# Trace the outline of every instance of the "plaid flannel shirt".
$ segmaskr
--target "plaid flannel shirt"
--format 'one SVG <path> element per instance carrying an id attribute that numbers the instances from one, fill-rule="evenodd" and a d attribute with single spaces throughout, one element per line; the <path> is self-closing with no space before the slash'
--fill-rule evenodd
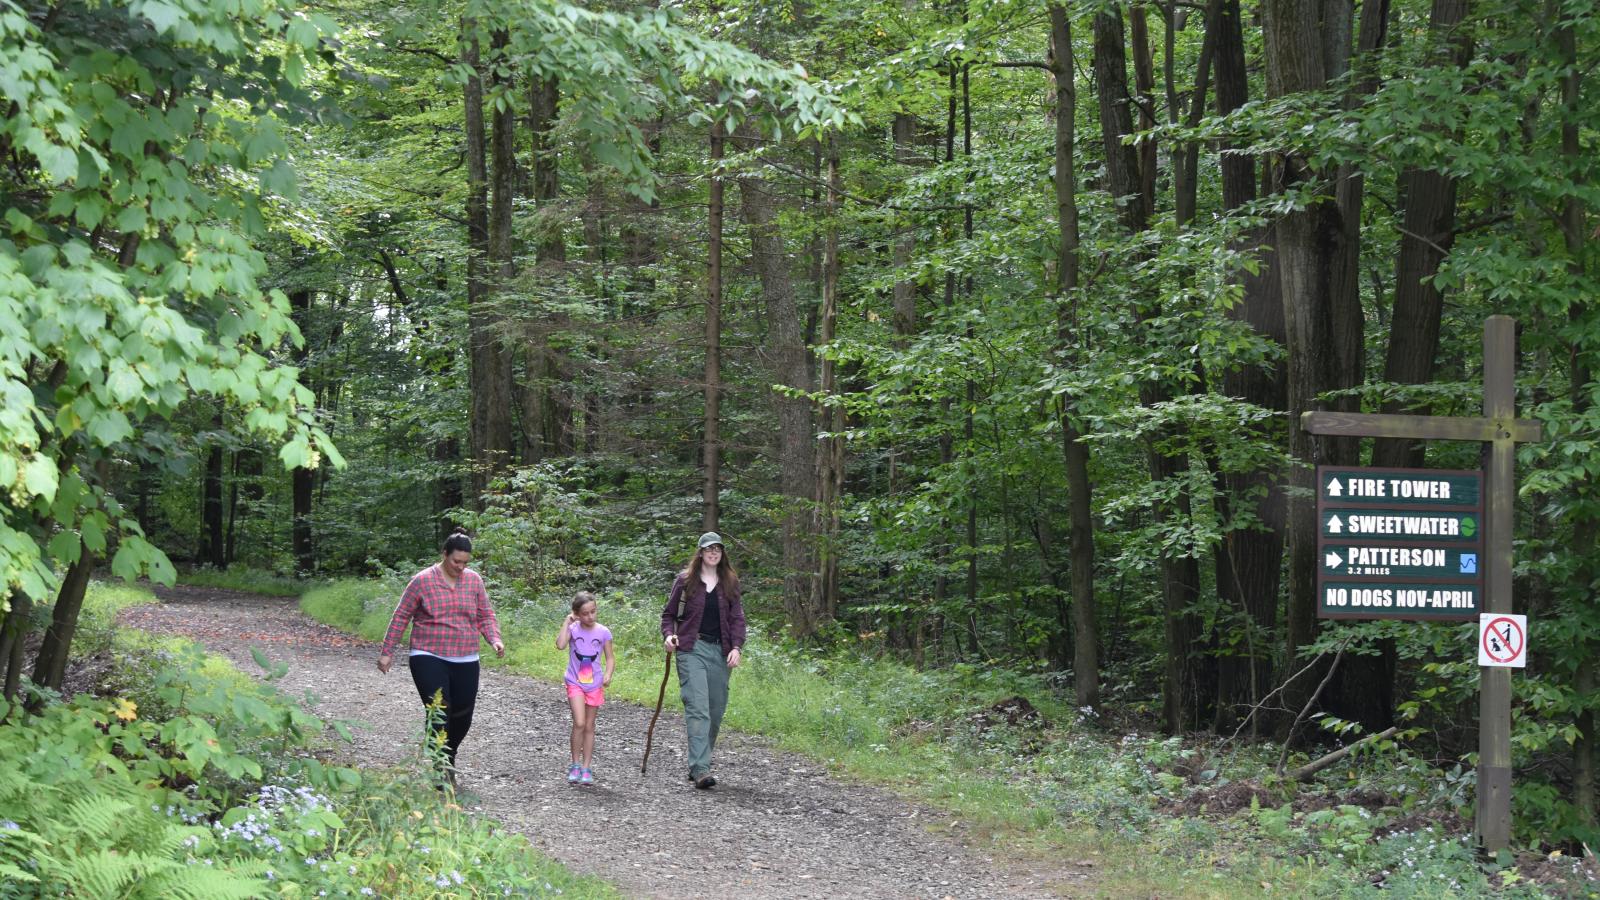
<path id="1" fill-rule="evenodd" d="M 409 647 L 443 657 L 468 656 L 479 652 L 479 633 L 492 643 L 501 640 L 495 613 L 490 605 L 480 575 L 465 569 L 454 587 L 445 579 L 437 563 L 415 575 L 405 590 L 395 611 L 383 643 L 382 655 L 392 655 L 408 623 L 412 626 Z"/>

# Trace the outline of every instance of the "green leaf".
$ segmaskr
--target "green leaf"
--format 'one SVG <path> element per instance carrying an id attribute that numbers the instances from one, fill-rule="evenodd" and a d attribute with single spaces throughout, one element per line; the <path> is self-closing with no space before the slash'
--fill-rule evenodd
<path id="1" fill-rule="evenodd" d="M 80 531 L 84 545 L 92 552 L 99 554 L 104 552 L 106 548 L 106 526 L 104 514 L 96 511 L 85 516 L 80 524 Z"/>
<path id="2" fill-rule="evenodd" d="M 82 550 L 82 542 L 77 532 L 63 531 L 56 534 L 50 541 L 48 545 L 48 552 L 50 557 L 60 563 L 70 565 L 75 563 L 79 560 Z"/>
<path id="3" fill-rule="evenodd" d="M 23 468 L 23 486 L 32 495 L 48 500 L 54 499 L 58 484 L 58 473 L 55 461 L 44 455 L 34 455 Z"/>

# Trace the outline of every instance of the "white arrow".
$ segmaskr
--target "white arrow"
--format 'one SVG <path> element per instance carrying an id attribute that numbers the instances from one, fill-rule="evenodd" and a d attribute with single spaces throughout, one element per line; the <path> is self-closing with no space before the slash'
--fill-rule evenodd
<path id="1" fill-rule="evenodd" d="M 1336 569 L 1343 564 L 1343 559 L 1336 553 L 1328 552 L 1325 557 L 1325 563 L 1330 568 Z"/>
<path id="2" fill-rule="evenodd" d="M 1342 533 L 1343 524 L 1340 518 L 1335 514 L 1328 522 L 1329 532 L 1335 534 Z"/>
<path id="3" fill-rule="evenodd" d="M 1327 492 L 1330 497 L 1338 497 L 1342 496 L 1342 492 L 1339 481 L 1336 477 L 1328 485 Z"/>

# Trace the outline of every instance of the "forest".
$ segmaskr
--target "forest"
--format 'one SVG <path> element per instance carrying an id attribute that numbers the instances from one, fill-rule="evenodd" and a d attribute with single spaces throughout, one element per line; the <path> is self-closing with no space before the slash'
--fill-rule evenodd
<path id="1" fill-rule="evenodd" d="M 1481 469 L 1481 443 L 1315 435 L 1299 426 L 1306 411 L 1483 416 L 1485 319 L 1515 319 L 1516 415 L 1539 422 L 1542 439 L 1517 445 L 1513 598 L 1530 623 L 1529 667 L 1512 675 L 1515 844 L 1576 854 L 1596 844 L 1596 668 L 1600 639 L 1600 256 L 1599 7 L 1585 0 L 988 0 L 402 1 L 0 0 L 0 486 L 4 696 L 61 688 L 95 581 L 244 570 L 303 580 L 393 578 L 432 558 L 455 527 L 470 531 L 504 619 L 542 615 L 584 588 L 654 609 L 702 529 L 725 535 L 753 618 L 800 658 L 891 660 L 922 673 L 993 670 L 1052 695 L 1082 719 L 1191 739 L 1321 748 L 1396 729 L 1382 751 L 1469 775 L 1477 754 L 1476 624 L 1318 619 L 1315 465 Z"/>

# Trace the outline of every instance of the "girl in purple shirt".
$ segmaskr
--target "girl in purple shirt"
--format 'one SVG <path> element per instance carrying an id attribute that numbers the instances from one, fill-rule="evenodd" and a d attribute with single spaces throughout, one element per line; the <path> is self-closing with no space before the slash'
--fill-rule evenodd
<path id="1" fill-rule="evenodd" d="M 577 594 L 571 604 L 572 611 L 565 618 L 556 640 L 557 649 L 569 649 L 569 661 L 564 679 L 573 721 L 570 740 L 571 758 L 567 779 L 569 783 L 592 784 L 594 780 L 591 767 L 597 713 L 604 700 L 604 689 L 611 681 L 615 667 L 611 631 L 597 622 L 597 600 L 591 592 L 583 591 Z M 598 660 L 602 653 L 605 659 L 603 673 L 599 669 Z"/>

